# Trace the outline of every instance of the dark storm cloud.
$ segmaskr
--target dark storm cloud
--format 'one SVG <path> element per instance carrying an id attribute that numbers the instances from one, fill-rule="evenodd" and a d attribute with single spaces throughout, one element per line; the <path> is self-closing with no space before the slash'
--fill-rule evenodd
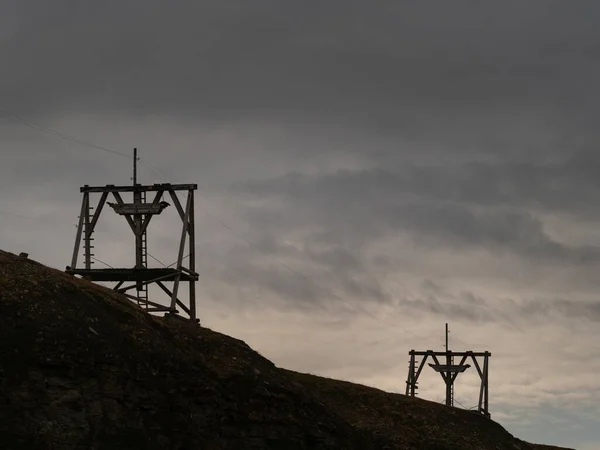
<path id="1" fill-rule="evenodd" d="M 391 127 L 431 134 L 432 128 L 447 138 L 462 137 L 455 127 L 465 128 L 485 110 L 485 115 L 498 122 L 517 113 L 525 119 L 530 115 L 572 120 L 563 126 L 587 127 L 592 123 L 584 116 L 597 110 L 598 36 L 596 24 L 600 8 L 596 2 L 527 1 L 477 2 L 467 1 L 383 2 L 341 1 L 297 3 L 264 0 L 251 2 L 217 0 L 164 2 L 158 0 L 107 2 L 38 1 L 9 3 L 3 15 L 4 37 L 0 46 L 4 69 L 0 76 L 0 97 L 8 109 L 47 115 L 69 112 L 125 110 L 152 114 L 173 114 L 181 117 L 278 119 L 317 123 L 322 120 L 381 128 Z"/>

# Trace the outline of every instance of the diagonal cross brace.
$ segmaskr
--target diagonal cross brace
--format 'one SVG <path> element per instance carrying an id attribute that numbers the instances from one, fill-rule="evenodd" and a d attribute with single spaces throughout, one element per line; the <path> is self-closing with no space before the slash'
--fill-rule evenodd
<path id="1" fill-rule="evenodd" d="M 137 235 L 136 229 L 136 225 L 132 218 L 130 214 L 124 214 L 124 216 L 132 230 L 135 235 Z M 113 195 L 115 199 L 119 205 L 124 205 L 124 202 L 119 192 L 113 192 Z"/>
<path id="2" fill-rule="evenodd" d="M 152 214 L 147 214 L 142 224 L 141 233 L 141 235 L 145 233 L 150 221 L 153 216 Z M 162 191 L 158 191 L 152 203 L 156 204 L 160 203 L 164 191 L 160 190 Z"/>

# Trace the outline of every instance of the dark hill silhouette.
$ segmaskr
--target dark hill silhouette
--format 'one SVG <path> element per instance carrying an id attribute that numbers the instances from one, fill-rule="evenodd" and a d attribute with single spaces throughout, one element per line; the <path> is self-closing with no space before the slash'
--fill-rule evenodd
<path id="1" fill-rule="evenodd" d="M 525 443 L 513 437 L 499 425 L 476 414 L 363 386 L 279 369 L 241 341 L 176 318 L 158 318 L 145 314 L 128 300 L 108 289 L 75 278 L 22 257 L 0 251 L 0 448 L 8 450 L 42 450 L 228 449 L 353 449 L 522 450 L 550 448 Z"/>

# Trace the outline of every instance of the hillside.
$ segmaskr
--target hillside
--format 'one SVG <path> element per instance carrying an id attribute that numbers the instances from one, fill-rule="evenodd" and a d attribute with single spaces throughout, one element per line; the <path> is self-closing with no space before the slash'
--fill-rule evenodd
<path id="1" fill-rule="evenodd" d="M 0 251 L 0 442 L 6 450 L 135 449 L 216 449 L 347 449 L 528 450 L 548 448 L 519 441 L 494 422 L 469 412 L 357 385 L 279 369 L 241 341 L 175 318 L 158 318 L 145 314 L 129 301 L 107 289 L 72 277 L 24 258 Z"/>

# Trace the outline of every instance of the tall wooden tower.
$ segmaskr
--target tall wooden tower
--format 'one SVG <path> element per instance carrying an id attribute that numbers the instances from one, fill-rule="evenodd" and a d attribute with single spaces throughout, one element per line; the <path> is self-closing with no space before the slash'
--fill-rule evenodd
<path id="1" fill-rule="evenodd" d="M 71 265 L 66 267 L 66 272 L 95 282 L 115 282 L 114 290 L 123 294 L 148 312 L 164 312 L 168 314 L 183 314 L 192 320 L 198 322 L 196 308 L 196 283 L 199 277 L 195 270 L 194 191 L 198 189 L 196 184 L 164 184 L 142 185 L 137 183 L 137 149 L 134 149 L 133 184 L 128 186 L 83 186 L 80 190 L 83 196 Z M 131 268 L 93 268 L 94 231 L 106 203 L 112 208 L 115 213 L 123 217 L 133 232 L 135 240 L 135 266 Z M 170 197 L 182 222 L 180 239 L 175 267 L 164 267 L 152 268 L 148 266 L 147 231 L 153 217 L 161 214 L 170 204 L 163 200 L 167 193 Z M 148 298 L 148 286 L 156 284 L 164 293 L 167 300 L 163 303 L 152 301 Z M 189 300 L 186 305 L 179 297 L 181 282 L 188 283 L 189 291 Z M 83 242 L 83 267 L 76 266 Z M 96 208 L 92 207 L 93 196 L 99 196 Z M 121 194 L 131 195 L 131 202 L 126 202 Z M 154 197 L 149 203 L 146 196 L 153 193 Z M 108 202 L 110 196 L 115 199 L 115 203 Z M 178 192 L 184 199 L 184 203 L 179 199 Z M 187 259 L 187 267 L 183 262 Z"/>
<path id="2" fill-rule="evenodd" d="M 489 407 L 489 386 L 488 379 L 490 351 L 476 352 L 472 351 L 456 352 L 449 350 L 448 345 L 448 324 L 446 324 L 446 350 L 443 352 L 437 352 L 432 350 L 420 351 L 411 350 L 409 353 L 410 358 L 408 375 L 406 383 L 406 395 L 415 397 L 418 387 L 418 379 L 429 357 L 434 361 L 428 365 L 441 375 L 446 387 L 446 398 L 445 402 L 447 406 L 454 406 L 454 383 L 459 374 L 464 372 L 472 366 L 464 363 L 469 359 L 472 360 L 481 381 L 479 398 L 477 411 L 486 417 L 490 418 Z M 445 364 L 441 364 L 437 357 L 445 357 Z M 462 358 L 458 364 L 454 364 L 454 357 Z M 419 363 L 416 359 L 418 357 L 423 357 Z M 483 358 L 482 365 L 477 358 Z"/>

